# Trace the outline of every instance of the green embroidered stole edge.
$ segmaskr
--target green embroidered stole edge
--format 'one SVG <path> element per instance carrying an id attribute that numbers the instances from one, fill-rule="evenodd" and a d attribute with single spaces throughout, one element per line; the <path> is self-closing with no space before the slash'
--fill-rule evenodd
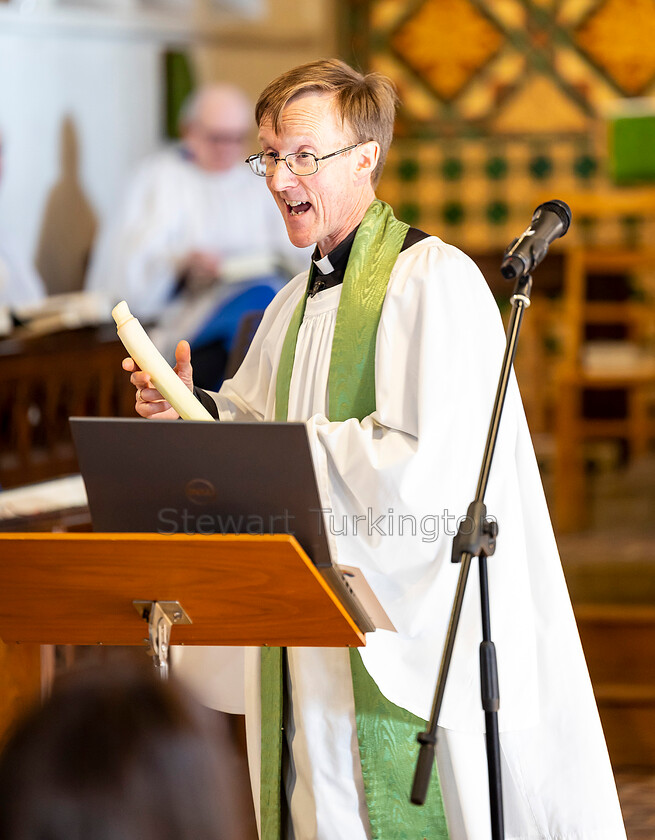
<path id="1" fill-rule="evenodd" d="M 282 798 L 285 794 L 282 777 L 284 687 L 283 649 L 278 647 L 262 647 L 261 652 L 261 765 L 260 796 L 261 840 L 281 840 L 282 828 Z"/>
<path id="2" fill-rule="evenodd" d="M 342 421 L 352 418 L 362 419 L 375 410 L 375 352 L 377 331 L 384 299 L 390 275 L 402 247 L 409 225 L 396 220 L 390 206 L 376 199 L 368 209 L 357 231 L 347 265 L 338 309 L 332 346 L 328 382 L 328 418 L 332 421 Z M 294 311 L 283 344 L 277 374 L 275 420 L 287 421 L 290 384 L 299 330 L 303 320 L 307 296 L 305 292 Z"/>
<path id="3" fill-rule="evenodd" d="M 375 410 L 375 352 L 378 327 L 389 278 L 410 226 L 395 219 L 389 206 L 376 199 L 367 211 L 355 237 L 344 279 L 335 326 L 328 379 L 329 420 L 363 419 Z M 427 723 L 387 700 L 368 673 L 357 650 L 351 650 L 351 667 L 361 764 L 373 840 L 403 840 L 408 836 L 433 840 L 448 838 L 437 774 L 433 773 L 429 799 L 422 808 L 410 805 L 409 796 L 418 746 L 416 735 Z M 280 782 L 283 738 L 283 691 L 282 656 L 279 648 L 262 648 L 262 726 L 261 795 L 262 840 L 281 840 L 283 786 Z M 303 321 L 307 291 L 294 311 L 283 343 L 276 384 L 276 421 L 287 420 L 290 383 L 299 329 Z"/>
<path id="4" fill-rule="evenodd" d="M 394 704 L 384 696 L 364 666 L 359 649 L 350 649 L 350 656 L 355 702 L 355 713 L 360 755 L 372 840 L 406 840 L 412 838 L 427 840 L 449 840 L 437 769 L 433 769 L 425 805 L 418 807 L 410 803 L 410 795 L 419 748 L 416 735 L 427 728 L 427 721 Z"/>

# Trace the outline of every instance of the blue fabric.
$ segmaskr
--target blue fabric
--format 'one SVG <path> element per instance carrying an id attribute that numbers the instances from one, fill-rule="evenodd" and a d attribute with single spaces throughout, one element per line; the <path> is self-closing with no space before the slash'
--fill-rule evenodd
<path id="1" fill-rule="evenodd" d="M 222 340 L 227 350 L 231 348 L 243 316 L 252 311 L 265 309 L 285 283 L 286 279 L 273 275 L 254 279 L 244 284 L 240 284 L 234 295 L 221 302 L 218 308 L 213 312 L 195 337 L 191 342 L 192 349 L 201 347 Z"/>

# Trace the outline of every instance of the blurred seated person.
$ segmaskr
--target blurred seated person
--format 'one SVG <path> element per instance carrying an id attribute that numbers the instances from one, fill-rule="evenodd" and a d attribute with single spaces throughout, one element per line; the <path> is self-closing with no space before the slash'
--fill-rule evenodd
<path id="1" fill-rule="evenodd" d="M 14 729 L 0 757 L 0 836 L 5 840 L 204 840 L 219 840 L 239 836 L 230 830 L 231 800 L 225 786 L 228 782 L 216 745 L 210 713 L 194 702 L 172 682 L 162 682 L 149 668 L 115 664 L 96 666 L 65 674 L 44 706 L 34 708 Z"/>
<path id="2" fill-rule="evenodd" d="M 41 279 L 33 266 L 25 256 L 16 248 L 7 232 L 0 228 L 0 309 L 11 310 L 22 305 L 37 303 L 45 297 L 45 290 Z M 0 132 L 0 185 L 2 181 L 3 167 L 3 138 Z"/>
<path id="3" fill-rule="evenodd" d="M 164 354 L 171 355 L 181 334 L 190 338 L 193 347 L 195 335 L 204 332 L 207 340 L 230 345 L 235 330 L 211 329 L 212 315 L 254 284 L 270 288 L 260 308 L 264 308 L 285 281 L 307 266 L 310 253 L 290 245 L 282 218 L 268 195 L 266 185 L 253 178 L 244 162 L 252 119 L 252 107 L 240 89 L 224 84 L 202 87 L 184 107 L 181 118 L 182 143 L 159 152 L 142 163 L 129 186 L 120 210 L 101 235 L 94 254 L 85 287 L 106 294 L 112 305 L 125 298 L 132 312 L 143 321 L 161 325 L 153 337 Z"/>

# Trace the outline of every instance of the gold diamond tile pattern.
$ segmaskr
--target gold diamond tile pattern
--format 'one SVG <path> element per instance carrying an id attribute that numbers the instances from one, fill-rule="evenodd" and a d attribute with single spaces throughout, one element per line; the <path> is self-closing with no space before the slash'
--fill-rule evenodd
<path id="1" fill-rule="evenodd" d="M 575 39 L 578 45 L 627 95 L 640 94 L 655 76 L 655 2 L 651 0 L 605 0 L 583 23 L 575 32 Z"/>
<path id="2" fill-rule="evenodd" d="M 395 34 L 392 41 L 392 46 L 405 62 L 422 77 L 442 100 L 449 101 L 455 98 L 473 77 L 492 57 L 500 48 L 504 40 L 503 34 L 468 0 L 427 0 L 404 23 Z"/>
<path id="3" fill-rule="evenodd" d="M 546 77 L 535 75 L 526 79 L 524 85 L 516 91 L 490 121 L 490 128 L 496 134 L 512 134 L 581 133 L 589 128 L 589 121 L 581 110 L 565 96 L 555 83 Z"/>
<path id="4" fill-rule="evenodd" d="M 393 77 L 403 103 L 379 194 L 397 209 L 399 216 L 470 251 L 503 250 L 543 199 L 614 190 L 607 164 L 607 144 L 601 121 L 606 105 L 624 96 L 655 96 L 655 0 L 342 0 L 351 9 L 367 9 L 367 50 L 344 40 L 346 54 L 355 62 Z M 623 247 L 655 242 L 655 220 L 635 213 L 635 218 L 614 217 L 592 224 L 577 218 L 567 237 L 567 245 L 574 241 Z M 344 28 L 354 35 L 361 30 Z"/>

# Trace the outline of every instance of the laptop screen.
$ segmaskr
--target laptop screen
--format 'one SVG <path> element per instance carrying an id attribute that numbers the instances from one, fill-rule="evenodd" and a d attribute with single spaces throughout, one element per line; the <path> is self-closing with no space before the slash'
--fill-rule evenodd
<path id="1" fill-rule="evenodd" d="M 279 533 L 293 534 L 318 569 L 332 566 L 306 428 L 303 423 L 215 423 L 184 421 L 146 421 L 142 419 L 70 418 L 80 469 L 85 482 L 94 530 L 108 532 L 138 532 L 203 534 L 230 533 L 257 535 Z"/>

